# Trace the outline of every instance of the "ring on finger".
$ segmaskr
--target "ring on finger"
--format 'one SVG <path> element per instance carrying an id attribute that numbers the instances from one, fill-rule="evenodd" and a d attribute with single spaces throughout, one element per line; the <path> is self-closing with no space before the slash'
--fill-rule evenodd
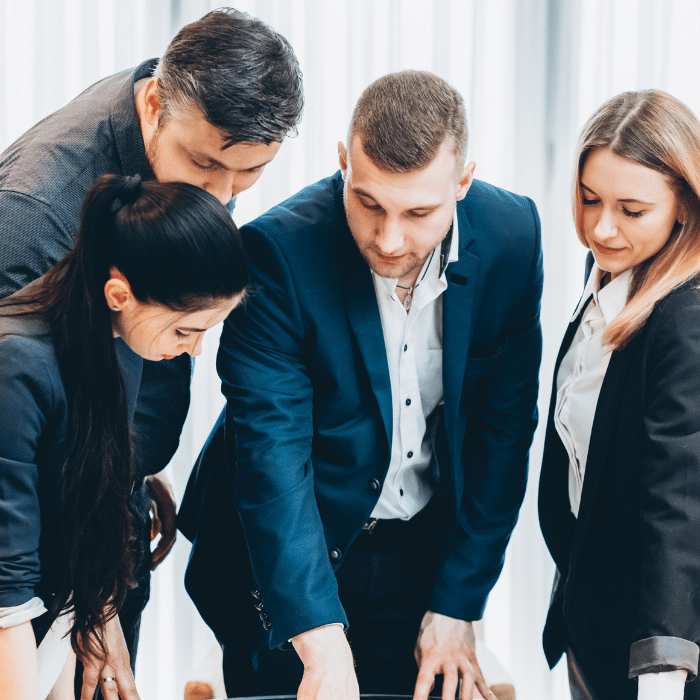
<path id="1" fill-rule="evenodd" d="M 102 682 L 114 682 L 116 678 L 112 677 L 103 677 L 102 680 Z"/>

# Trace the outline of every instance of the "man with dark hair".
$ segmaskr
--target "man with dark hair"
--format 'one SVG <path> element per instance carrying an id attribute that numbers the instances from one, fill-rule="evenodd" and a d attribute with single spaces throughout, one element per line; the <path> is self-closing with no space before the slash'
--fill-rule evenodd
<path id="1" fill-rule="evenodd" d="M 0 296 L 8 295 L 38 277 L 70 250 L 77 232 L 84 195 L 98 176 L 109 173 L 192 183 L 210 192 L 231 210 L 235 196 L 255 183 L 300 119 L 303 103 L 301 73 L 290 43 L 263 22 L 233 9 L 220 9 L 181 29 L 161 60 L 149 59 L 137 67 L 101 80 L 28 131 L 0 156 Z M 136 548 L 138 589 L 132 593 L 120 614 L 133 668 L 141 611 L 148 598 L 150 573 L 168 553 L 175 539 L 175 504 L 169 483 L 161 472 L 175 452 L 189 403 L 190 358 L 186 354 L 170 361 L 138 363 L 141 380 L 135 424 L 135 452 L 142 476 L 134 491 L 133 508 L 138 537 Z M 152 556 L 149 550 L 151 494 L 162 526 L 162 538 Z"/>
<path id="2" fill-rule="evenodd" d="M 185 586 L 224 647 L 224 670 L 229 696 L 291 694 L 306 698 L 353 697 L 363 693 L 410 694 L 424 700 L 440 674 L 444 700 L 452 700 L 461 678 L 463 699 L 472 697 L 473 685 L 491 699 L 475 657 L 472 621 L 481 619 L 486 599 L 501 570 L 505 550 L 524 495 L 528 453 L 536 421 L 537 376 L 541 354 L 540 306 L 542 271 L 539 218 L 532 201 L 473 179 L 474 163 L 465 164 L 468 129 L 461 95 L 431 73 L 409 71 L 385 76 L 368 87 L 355 108 L 346 146 L 339 144 L 340 172 L 311 186 L 242 228 L 257 292 L 225 324 L 217 363 L 228 403 L 195 466 L 180 513 L 180 528 L 194 542 Z"/>

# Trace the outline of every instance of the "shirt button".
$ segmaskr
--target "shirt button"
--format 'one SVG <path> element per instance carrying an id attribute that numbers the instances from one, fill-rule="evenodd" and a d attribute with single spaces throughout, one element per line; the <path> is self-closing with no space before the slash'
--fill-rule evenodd
<path id="1" fill-rule="evenodd" d="M 379 481 L 375 478 L 374 478 L 370 480 L 369 485 L 370 489 L 375 492 L 380 490 L 381 485 Z"/>
<path id="2" fill-rule="evenodd" d="M 409 398 L 407 398 L 405 402 L 406 407 L 411 405 L 411 399 Z"/>
<path id="3" fill-rule="evenodd" d="M 407 349 L 407 345 L 405 344 L 403 349 L 404 351 L 404 353 Z"/>
<path id="4" fill-rule="evenodd" d="M 404 493 L 403 489 L 398 490 L 400 491 L 400 496 L 403 496 L 404 494 Z"/>
<path id="5" fill-rule="evenodd" d="M 409 458 L 409 459 L 413 457 L 413 452 L 411 451 L 410 450 L 407 454 L 407 458 Z"/>
<path id="6" fill-rule="evenodd" d="M 337 561 L 341 558 L 342 554 L 340 550 L 338 548 L 334 548 L 330 550 L 329 555 L 331 560 Z"/>

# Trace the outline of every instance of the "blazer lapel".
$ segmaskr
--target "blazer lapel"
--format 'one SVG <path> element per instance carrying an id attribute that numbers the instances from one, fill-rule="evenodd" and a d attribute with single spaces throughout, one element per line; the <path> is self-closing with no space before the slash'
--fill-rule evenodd
<path id="1" fill-rule="evenodd" d="M 593 503 L 605 462 L 606 453 L 609 445 L 624 386 L 634 355 L 635 338 L 621 351 L 613 351 L 598 399 L 591 433 L 576 531 L 572 548 L 572 561 L 575 558 L 592 511 Z"/>
<path id="2" fill-rule="evenodd" d="M 390 446 L 392 441 L 392 400 L 390 378 L 382 327 L 374 286 L 369 267 L 360 254 L 348 229 L 348 243 L 345 260 L 345 273 L 343 277 L 343 288 L 350 326 L 356 341 L 376 399 Z"/>
<path id="3" fill-rule="evenodd" d="M 466 367 L 473 323 L 473 311 L 474 291 L 478 280 L 479 262 L 478 258 L 467 250 L 468 245 L 474 240 L 470 230 L 464 232 L 462 219 L 459 223 L 460 246 L 459 259 L 449 264 L 446 274 L 448 286 L 443 295 L 443 392 L 448 440 L 454 461 L 456 457 L 456 452 L 461 445 L 459 419 L 459 407 L 464 386 Z M 466 232 L 470 235 L 464 244 L 462 239 Z"/>

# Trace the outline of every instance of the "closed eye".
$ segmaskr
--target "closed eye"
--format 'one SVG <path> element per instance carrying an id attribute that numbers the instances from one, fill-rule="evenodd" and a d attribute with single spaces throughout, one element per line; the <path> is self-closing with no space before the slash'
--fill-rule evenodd
<path id="1" fill-rule="evenodd" d="M 631 211 L 624 207 L 623 206 L 623 211 L 626 216 L 632 218 L 637 218 L 641 217 L 644 213 L 644 210 L 635 211 Z"/>
<path id="2" fill-rule="evenodd" d="M 176 329 L 175 332 L 178 337 L 187 337 L 191 334 L 187 333 L 184 333 L 179 330 Z"/>
<path id="3" fill-rule="evenodd" d="M 584 197 L 582 200 L 583 205 L 594 205 L 599 203 L 601 201 L 598 199 L 588 199 Z"/>
<path id="4" fill-rule="evenodd" d="M 205 165 L 202 164 L 195 160 L 192 160 L 192 162 L 198 169 L 206 171 L 213 170 L 216 166 L 216 165 L 212 163 Z"/>

